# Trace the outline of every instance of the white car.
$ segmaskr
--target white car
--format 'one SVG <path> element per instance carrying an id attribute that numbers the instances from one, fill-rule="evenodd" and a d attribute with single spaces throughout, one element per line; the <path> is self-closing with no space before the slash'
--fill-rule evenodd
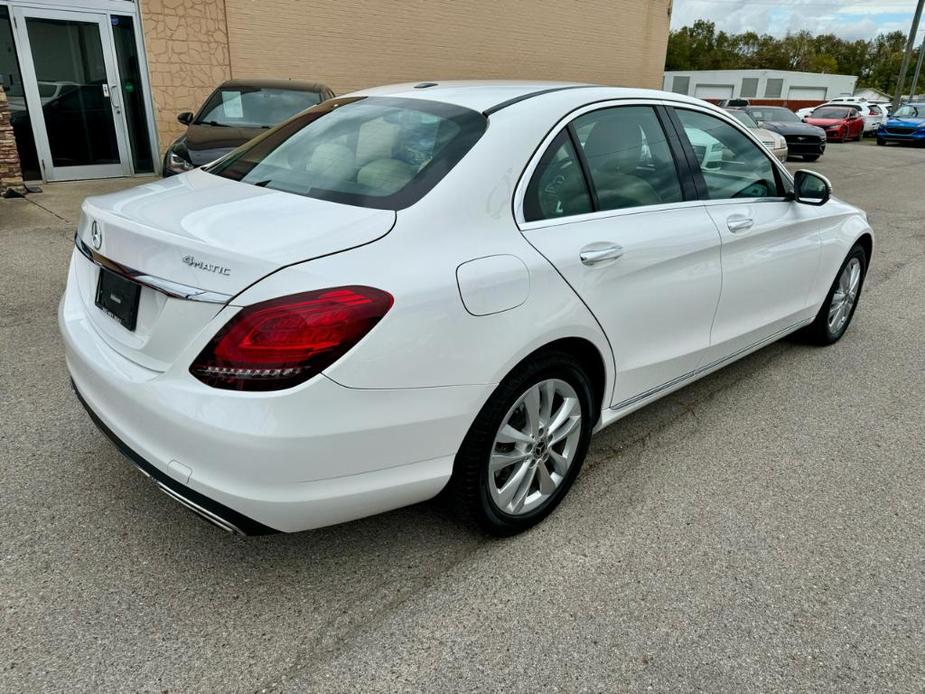
<path id="1" fill-rule="evenodd" d="M 744 110 L 734 109 L 725 109 L 727 112 L 752 131 L 757 138 L 766 146 L 779 161 L 786 162 L 789 154 L 787 139 L 779 133 L 760 127 L 754 119 Z"/>
<path id="2" fill-rule="evenodd" d="M 885 107 L 864 101 L 859 101 L 848 98 L 836 98 L 829 102 L 818 106 L 800 109 L 796 112 L 800 119 L 804 119 L 812 115 L 813 111 L 824 106 L 849 106 L 858 110 L 859 114 L 864 118 L 864 129 L 863 131 L 865 135 L 877 131 L 881 124 L 885 123 L 888 118 Z"/>
<path id="3" fill-rule="evenodd" d="M 494 534 L 514 534 L 540 521 L 562 500 L 581 468 L 592 434 L 639 408 L 798 329 L 820 345 L 838 341 L 853 317 L 874 241 L 865 213 L 831 196 L 826 179 L 806 171 L 792 176 L 747 129 L 726 113 L 699 100 L 663 92 L 572 84 L 462 83 L 395 85 L 356 93 L 315 106 L 203 169 L 84 202 L 59 319 L 74 388 L 97 424 L 163 491 L 226 530 L 247 533 L 307 530 L 426 500 L 444 490 L 455 506 Z M 725 146 L 716 168 L 700 167 L 690 142 L 706 133 Z"/>

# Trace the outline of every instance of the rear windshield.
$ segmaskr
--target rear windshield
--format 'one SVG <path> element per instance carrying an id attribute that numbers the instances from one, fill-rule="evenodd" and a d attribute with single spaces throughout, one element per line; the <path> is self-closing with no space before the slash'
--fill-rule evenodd
<path id="1" fill-rule="evenodd" d="M 214 92 L 200 111 L 195 123 L 201 125 L 256 128 L 269 128 L 286 120 L 292 116 L 321 102 L 323 97 L 319 92 L 269 88 L 255 88 L 238 87 L 219 89 Z"/>
<path id="2" fill-rule="evenodd" d="M 233 152 L 208 169 L 212 174 L 263 187 L 358 206 L 398 210 L 413 204 L 435 186 L 471 148 L 486 130 L 487 118 L 476 111 L 443 103 L 412 99 L 377 97 L 328 100 Z"/>

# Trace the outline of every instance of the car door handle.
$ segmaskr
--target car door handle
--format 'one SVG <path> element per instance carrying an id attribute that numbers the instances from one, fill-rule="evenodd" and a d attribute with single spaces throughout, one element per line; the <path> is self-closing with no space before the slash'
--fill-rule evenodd
<path id="1" fill-rule="evenodd" d="M 602 263 L 607 261 L 619 259 L 624 253 L 624 248 L 618 244 L 612 243 L 599 242 L 590 244 L 581 249 L 579 258 L 583 264 L 590 266 Z"/>
<path id="2" fill-rule="evenodd" d="M 732 216 L 727 219 L 727 227 L 731 233 L 739 233 L 749 230 L 754 224 L 754 220 L 750 218 L 738 216 Z"/>

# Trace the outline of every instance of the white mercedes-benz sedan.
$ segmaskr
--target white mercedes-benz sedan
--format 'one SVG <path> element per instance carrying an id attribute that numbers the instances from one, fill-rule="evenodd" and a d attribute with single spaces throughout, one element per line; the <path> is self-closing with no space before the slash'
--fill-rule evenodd
<path id="1" fill-rule="evenodd" d="M 354 519 L 444 494 L 463 514 L 496 535 L 514 534 L 539 522 L 561 502 L 579 472 L 593 432 L 674 390 L 796 330 L 818 345 L 837 342 L 854 315 L 874 245 L 866 214 L 832 196 L 828 181 L 811 172 L 790 173 L 732 116 L 699 100 L 662 92 L 573 84 L 460 82 L 381 87 L 326 101 L 199 170 L 84 202 L 59 320 L 74 388 L 94 421 L 138 467 L 175 499 L 224 529 L 247 534 L 303 530 Z"/>

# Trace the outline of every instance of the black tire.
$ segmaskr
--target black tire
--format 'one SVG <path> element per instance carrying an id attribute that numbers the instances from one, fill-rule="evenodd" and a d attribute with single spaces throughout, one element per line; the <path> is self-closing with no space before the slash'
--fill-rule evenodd
<path id="1" fill-rule="evenodd" d="M 803 155 L 803 160 L 809 162 L 813 162 L 817 161 L 820 157 L 822 155 Z"/>
<path id="2" fill-rule="evenodd" d="M 886 141 L 882 138 L 878 137 L 875 143 L 879 146 L 884 146 L 886 145 Z"/>
<path id="3" fill-rule="evenodd" d="M 497 536 L 510 536 L 524 531 L 540 522 L 554 510 L 568 492 L 585 459 L 597 413 L 592 387 L 587 374 L 577 360 L 569 354 L 561 351 L 549 351 L 530 358 L 516 367 L 499 385 L 478 414 L 470 428 L 456 456 L 453 475 L 445 491 L 445 496 L 458 514 L 468 521 L 477 523 L 484 531 Z M 539 507 L 524 515 L 511 515 L 498 508 L 489 492 L 488 464 L 502 420 L 517 401 L 531 386 L 551 378 L 559 379 L 569 384 L 578 396 L 582 417 L 580 427 L 581 433 L 572 463 L 556 489 Z"/>
<path id="4" fill-rule="evenodd" d="M 829 291 L 813 322 L 801 331 L 801 336 L 809 343 L 824 346 L 834 344 L 842 337 L 851 323 L 861 297 L 868 264 L 868 260 L 864 248 L 859 244 L 853 247 L 841 265 L 833 281 Z M 844 268 L 855 258 L 859 259 L 861 274 L 856 297 L 846 321 L 840 328 L 834 331 L 830 329 L 828 320 L 830 307 Z"/>

